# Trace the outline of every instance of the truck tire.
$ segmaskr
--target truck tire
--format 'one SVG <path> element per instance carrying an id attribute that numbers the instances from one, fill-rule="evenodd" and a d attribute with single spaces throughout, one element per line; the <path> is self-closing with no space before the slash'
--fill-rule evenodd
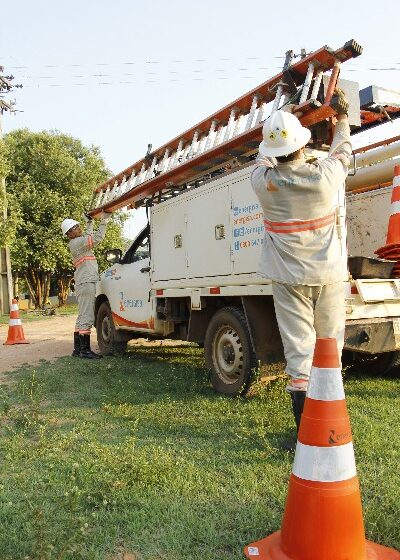
<path id="1" fill-rule="evenodd" d="M 252 380 L 252 375 L 257 363 L 244 313 L 239 307 L 225 307 L 216 312 L 212 318 L 207 329 L 204 346 L 205 350 L 206 365 L 211 372 L 211 382 L 213 387 L 217 392 L 227 395 L 244 395 L 248 390 Z"/>
<path id="2" fill-rule="evenodd" d="M 342 358 L 344 366 L 348 366 L 351 371 L 358 371 L 367 375 L 387 375 L 395 372 L 396 370 L 400 370 L 400 351 L 394 351 L 370 355 L 356 352 L 344 351 Z"/>
<path id="3" fill-rule="evenodd" d="M 97 315 L 96 324 L 97 340 L 101 355 L 107 355 L 122 354 L 126 351 L 127 341 L 118 340 L 118 334 L 115 328 L 109 303 L 106 301 L 100 305 Z"/>

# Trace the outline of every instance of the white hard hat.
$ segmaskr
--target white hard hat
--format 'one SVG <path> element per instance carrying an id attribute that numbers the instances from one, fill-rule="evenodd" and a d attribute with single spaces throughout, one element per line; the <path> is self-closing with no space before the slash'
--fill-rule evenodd
<path id="1" fill-rule="evenodd" d="M 64 236 L 71 228 L 72 228 L 76 225 L 79 225 L 79 222 L 73 219 L 67 218 L 66 220 L 65 218 L 61 224 L 61 229 Z"/>
<path id="2" fill-rule="evenodd" d="M 271 115 L 265 122 L 263 128 L 263 141 L 259 146 L 259 151 L 262 156 L 273 157 L 287 156 L 305 146 L 311 138 L 311 132 L 306 128 L 302 126 L 298 118 L 292 114 L 282 110 L 278 110 Z"/>

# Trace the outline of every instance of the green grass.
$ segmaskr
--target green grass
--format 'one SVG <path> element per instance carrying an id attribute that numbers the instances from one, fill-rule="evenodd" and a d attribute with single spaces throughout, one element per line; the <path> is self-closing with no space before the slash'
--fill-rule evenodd
<path id="1" fill-rule="evenodd" d="M 27 311 L 23 310 L 19 310 L 20 316 L 23 322 L 29 321 L 28 322 L 40 320 L 53 317 L 54 316 L 48 315 L 44 315 L 38 310 L 29 310 Z M 59 308 L 55 308 L 55 312 L 56 316 L 64 316 L 78 313 L 77 312 L 77 304 L 71 304 Z M 7 314 L 5 315 L 0 315 L 0 324 L 9 324 L 9 315 Z"/>
<path id="2" fill-rule="evenodd" d="M 257 389 L 251 398 L 228 398 L 216 395 L 209 386 L 203 362 L 202 351 L 194 347 L 135 347 L 128 355 L 91 362 L 68 357 L 34 368 L 25 368 L 9 374 L 17 382 L 4 385 L 0 395 L 2 418 L 0 437 L 0 560 L 34 559 L 39 560 L 108 560 L 122 558 L 122 551 L 133 553 L 141 560 L 233 560 L 243 558 L 243 546 L 279 528 L 281 521 L 293 457 L 279 450 L 278 443 L 291 427 L 292 419 L 282 379 Z M 400 547 L 399 513 L 400 493 L 399 380 L 353 377 L 345 381 L 363 497 L 367 537 L 388 546 Z"/>

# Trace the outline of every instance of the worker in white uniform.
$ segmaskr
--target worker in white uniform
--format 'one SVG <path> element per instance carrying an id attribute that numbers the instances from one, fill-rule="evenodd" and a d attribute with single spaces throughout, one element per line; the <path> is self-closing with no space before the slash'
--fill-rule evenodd
<path id="1" fill-rule="evenodd" d="M 91 350 L 90 341 L 91 328 L 94 323 L 95 300 L 96 284 L 99 279 L 98 264 L 92 249 L 103 240 L 106 232 L 107 223 L 111 217 L 111 213 L 102 212 L 101 221 L 97 230 L 93 233 L 93 223 L 91 218 L 87 215 L 87 228 L 83 234 L 80 224 L 76 220 L 68 218 L 63 220 L 61 227 L 63 234 L 69 238 L 69 246 L 72 256 L 75 269 L 74 277 L 75 283 L 75 292 L 78 303 L 78 315 L 75 326 L 74 337 L 74 347 L 72 356 L 90 359 L 94 359 L 102 357 Z"/>
<path id="2" fill-rule="evenodd" d="M 290 378 L 287 386 L 298 431 L 309 379 L 316 337 L 331 337 L 337 340 L 340 356 L 343 348 L 345 320 L 344 283 L 347 278 L 347 269 L 343 264 L 343 244 L 340 238 L 338 220 L 339 216 L 338 207 L 339 194 L 347 175 L 352 151 L 348 119 L 345 113 L 337 116 L 337 122 L 328 158 L 308 162 L 304 155 L 304 148 L 311 138 L 310 130 L 302 126 L 298 118 L 289 112 L 278 110 L 267 119 L 263 128 L 263 141 L 260 145 L 257 163 L 251 178 L 252 185 L 263 209 L 265 233 L 259 270 L 260 275 L 271 280 L 274 304 L 278 325 L 283 343 L 286 362 L 286 371 Z"/>

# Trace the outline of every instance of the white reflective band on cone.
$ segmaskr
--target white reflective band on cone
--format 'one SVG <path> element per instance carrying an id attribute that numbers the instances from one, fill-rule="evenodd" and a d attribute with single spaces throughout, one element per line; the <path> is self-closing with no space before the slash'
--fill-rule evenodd
<path id="1" fill-rule="evenodd" d="M 9 325 L 12 326 L 17 326 L 21 325 L 21 319 L 10 319 L 9 321 Z"/>
<path id="2" fill-rule="evenodd" d="M 347 480 L 356 476 L 356 469 L 353 446 L 352 442 L 344 445 L 331 447 L 318 447 L 305 445 L 298 441 L 296 448 L 296 452 L 293 467 L 293 474 L 302 479 L 311 481 L 328 482 L 334 482 Z"/>
<path id="3" fill-rule="evenodd" d="M 394 176 L 393 183 L 393 188 L 400 186 L 400 176 L 398 175 L 396 176 Z"/>
<path id="4" fill-rule="evenodd" d="M 391 203 L 391 215 L 393 215 L 399 213 L 400 213 L 400 201 L 395 201 Z"/>
<path id="5" fill-rule="evenodd" d="M 14 311 L 18 311 L 19 309 L 18 310 L 18 305 L 16 304 L 12 304 L 11 307 L 11 309 L 9 310 Z"/>
<path id="6" fill-rule="evenodd" d="M 345 397 L 341 372 L 341 368 L 319 368 L 312 365 L 307 393 L 307 397 L 316 400 L 329 401 L 344 400 Z"/>

